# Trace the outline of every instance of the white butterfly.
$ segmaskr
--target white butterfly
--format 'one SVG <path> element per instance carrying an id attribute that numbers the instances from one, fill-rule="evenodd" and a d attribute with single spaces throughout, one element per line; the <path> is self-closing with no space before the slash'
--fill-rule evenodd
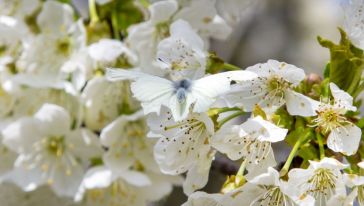
<path id="1" fill-rule="evenodd" d="M 134 81 L 131 85 L 131 89 L 134 95 L 134 97 L 140 101 L 145 114 L 155 112 L 159 114 L 161 106 L 163 105 L 169 108 L 175 121 L 179 121 L 186 118 L 192 105 L 192 111 L 198 113 L 207 111 L 212 104 L 216 101 L 217 97 L 229 91 L 231 82 L 234 81 L 238 82 L 250 80 L 257 77 L 255 73 L 247 71 L 232 71 L 206 76 L 202 78 L 194 80 L 188 79 L 182 79 L 177 81 L 173 81 L 156 76 L 136 71 L 119 69 L 107 69 L 106 76 L 110 81 L 124 80 L 128 79 Z"/>

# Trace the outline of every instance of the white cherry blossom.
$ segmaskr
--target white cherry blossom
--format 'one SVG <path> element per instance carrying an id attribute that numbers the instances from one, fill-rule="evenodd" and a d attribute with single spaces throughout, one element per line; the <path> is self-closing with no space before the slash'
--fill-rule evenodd
<path id="1" fill-rule="evenodd" d="M 7 126 L 2 132 L 3 136 L 3 141 L 6 146 L 18 154 L 14 170 L 5 178 L 19 185 L 23 190 L 28 191 L 36 189 L 39 186 L 48 183 L 57 195 L 64 196 L 74 196 L 82 180 L 86 168 L 89 164 L 90 159 L 98 156 L 101 152 L 101 148 L 95 135 L 86 129 L 81 129 L 71 130 L 71 119 L 67 111 L 61 107 L 50 104 L 46 104 L 32 117 L 23 117 Z"/>
<path id="2" fill-rule="evenodd" d="M 233 199 L 234 204 L 230 205 L 235 205 L 246 201 L 247 205 L 255 206 L 259 205 L 266 206 L 274 205 L 283 206 L 294 206 L 299 205 L 299 198 L 293 195 L 294 190 L 295 192 L 295 187 L 289 187 L 285 181 L 280 179 L 278 171 L 271 167 L 270 166 L 266 172 L 257 176 L 241 187 L 230 193 L 228 193 Z M 300 201 L 306 203 L 302 205 L 313 205 L 309 203 L 312 199 L 308 197 L 304 201 Z"/>
<path id="3" fill-rule="evenodd" d="M 210 36 L 217 39 L 225 39 L 229 36 L 233 29 L 227 24 L 223 18 L 217 14 L 216 5 L 217 0 L 195 0 L 188 3 L 184 5 L 184 7 L 175 14 L 174 19 L 182 19 L 189 22 L 194 29 L 205 39 L 205 43 Z"/>
<path id="4" fill-rule="evenodd" d="M 293 101 L 292 105 L 297 105 L 296 107 L 292 106 L 287 106 L 287 110 L 291 115 L 310 116 L 314 116 L 313 124 L 311 126 L 319 127 L 324 133 L 329 133 L 327 140 L 327 144 L 330 149 L 336 152 L 340 152 L 347 155 L 351 155 L 355 154 L 358 148 L 362 133 L 360 128 L 348 120 L 345 116 L 346 112 L 351 111 L 356 111 L 356 107 L 353 104 L 353 98 L 347 93 L 337 87 L 334 83 L 330 83 L 330 88 L 333 99 L 333 104 L 328 99 L 328 103 L 323 102 L 319 102 L 301 94 L 297 93 L 289 98 Z"/>
<path id="5" fill-rule="evenodd" d="M 100 140 L 102 145 L 108 148 L 108 151 L 104 153 L 103 158 L 105 165 L 113 171 L 120 172 L 133 168 L 136 170 L 143 168 L 143 171 L 149 171 L 159 173 L 159 169 L 153 157 L 153 145 L 157 142 L 153 139 L 146 138 L 148 132 L 146 122 L 145 122 L 143 113 L 140 111 L 130 115 L 123 115 L 112 122 L 103 129 L 100 135 Z"/>
<path id="6" fill-rule="evenodd" d="M 41 0 L 2 0 L 0 3 L 0 13 L 3 15 L 12 16 L 20 20 L 24 20 L 27 16 L 33 15 L 37 8 L 39 8 L 41 4 Z"/>
<path id="7" fill-rule="evenodd" d="M 342 1 L 342 4 L 344 12 L 344 28 L 348 35 L 355 45 L 363 49 L 364 47 L 364 23 L 363 25 L 364 17 L 364 5 L 362 1 L 360 0 L 349 0 L 347 1 Z"/>
<path id="8" fill-rule="evenodd" d="M 149 20 L 133 26 L 129 27 L 128 32 L 128 36 L 125 41 L 128 46 L 137 54 L 139 61 L 139 66 L 146 72 L 157 75 L 161 75 L 165 72 L 161 71 L 156 60 L 156 51 L 158 43 L 163 39 L 169 36 L 169 22 L 173 14 L 178 10 L 178 3 L 174 0 L 168 0 L 166 1 L 161 1 L 151 4 L 149 8 L 150 16 Z"/>
<path id="9" fill-rule="evenodd" d="M 263 119 L 259 116 L 249 119 L 241 125 L 228 125 L 220 129 L 212 138 L 212 145 L 219 151 L 227 155 L 231 159 L 235 161 L 243 157 L 247 164 L 248 176 L 249 178 L 265 172 L 268 167 L 276 166 L 276 164 L 271 144 L 277 142 L 284 140 L 288 130 L 280 128 L 277 126 Z"/>
<path id="10" fill-rule="evenodd" d="M 329 158 L 325 158 L 318 162 L 310 161 L 310 166 L 306 169 L 302 169 L 298 168 L 290 170 L 288 174 L 289 179 L 288 182 L 291 188 L 294 187 L 298 189 L 296 196 L 303 197 L 310 196 L 314 197 L 315 201 L 315 205 L 328 205 L 327 203 L 330 198 L 334 196 L 346 195 L 345 186 L 341 172 L 341 170 L 348 166 L 341 163 L 335 159 Z"/>
<path id="11" fill-rule="evenodd" d="M 81 189 L 78 194 L 78 198 L 84 198 L 83 202 L 88 206 L 97 206 L 101 205 L 110 206 L 141 206 L 159 200 L 171 192 L 172 188 L 171 182 L 175 181 L 167 178 L 162 178 L 158 176 L 150 176 L 151 179 L 140 178 L 142 177 L 126 173 L 115 173 L 106 167 L 102 166 L 98 166 L 89 170 L 85 176 Z M 130 184 L 130 179 L 138 180 Z"/>
<path id="12" fill-rule="evenodd" d="M 351 198 L 343 198 L 345 202 L 346 201 L 352 202 L 355 198 L 356 198 L 359 204 L 360 205 L 364 204 L 364 176 L 361 175 L 344 173 L 343 176 L 344 181 L 347 187 L 351 188 L 352 191 L 351 192 L 349 196 L 351 196 Z M 362 169 L 364 168 L 363 163 L 363 162 L 357 164 Z"/>
<path id="13" fill-rule="evenodd" d="M 183 186 L 185 194 L 189 194 L 198 189 L 202 188 L 207 182 L 210 166 L 215 154 L 215 151 L 211 149 L 210 138 L 214 131 L 212 120 L 204 113 L 198 114 L 190 114 L 186 119 L 179 121 L 175 121 L 169 109 L 163 108 L 159 116 L 152 114 L 148 117 L 148 124 L 151 129 L 149 136 L 154 137 L 160 137 L 154 148 L 154 157 L 163 173 L 172 175 L 181 174 L 187 171 L 187 176 Z"/>
<path id="14" fill-rule="evenodd" d="M 284 62 L 279 62 L 275 60 L 270 60 L 266 63 L 260 63 L 247 68 L 246 70 L 257 74 L 259 78 L 257 78 L 234 85 L 228 95 L 226 95 L 226 99 L 229 105 L 242 107 L 246 111 L 252 111 L 256 103 L 268 112 L 274 112 L 279 107 L 286 103 L 287 105 L 291 104 L 289 97 L 292 93 L 296 93 L 292 89 L 300 83 L 305 78 L 305 74 L 303 70 L 293 65 L 288 64 Z"/>
<path id="15" fill-rule="evenodd" d="M 170 29 L 170 37 L 164 39 L 158 44 L 157 51 L 157 58 L 160 62 L 163 69 L 168 70 L 172 76 L 177 76 L 177 78 L 181 78 L 180 76 L 188 77 L 193 78 L 197 76 L 202 76 L 206 68 L 207 60 L 207 55 L 203 48 L 204 46 L 203 40 L 199 37 L 187 22 L 182 20 L 178 20 L 171 24 Z"/>
<path id="16" fill-rule="evenodd" d="M 96 76 L 89 80 L 87 84 L 82 93 L 82 100 L 85 106 L 84 113 L 84 120 L 87 127 L 93 130 L 100 130 L 108 124 L 117 118 L 122 112 L 131 112 L 122 110 L 131 110 L 136 109 L 138 104 L 132 100 L 128 83 L 124 81 L 116 82 L 114 83 L 107 81 L 105 77 L 101 76 Z"/>
<path id="17" fill-rule="evenodd" d="M 99 68 L 100 67 L 108 67 L 116 65 L 119 58 L 123 60 L 127 64 L 133 65 L 137 63 L 137 56 L 128 48 L 126 46 L 123 42 L 117 40 L 107 39 L 101 39 L 99 41 L 88 46 L 88 52 L 91 58 L 97 62 Z"/>
<path id="18" fill-rule="evenodd" d="M 42 11 L 37 17 L 37 23 L 39 26 L 41 33 L 26 42 L 25 43 L 24 50 L 17 65 L 22 72 L 37 74 L 48 73 L 52 73 L 57 75 L 62 66 L 71 56 L 76 54 L 80 50 L 85 47 L 86 41 L 86 32 L 82 21 L 74 22 L 74 14 L 72 9 L 69 5 L 60 3 L 56 1 L 48 1 L 44 3 Z"/>

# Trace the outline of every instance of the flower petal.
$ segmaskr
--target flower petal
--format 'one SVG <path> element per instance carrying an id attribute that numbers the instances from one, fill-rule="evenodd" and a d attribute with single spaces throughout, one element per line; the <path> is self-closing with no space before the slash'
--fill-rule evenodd
<path id="1" fill-rule="evenodd" d="M 287 110 L 288 110 L 289 114 L 302 116 L 304 117 L 315 116 L 317 115 L 316 111 L 318 108 L 320 103 L 302 94 L 296 92 L 292 90 L 286 90 L 285 94 Z"/>
<path id="2" fill-rule="evenodd" d="M 356 153 L 358 148 L 362 133 L 360 128 L 354 125 L 349 124 L 343 127 L 339 127 L 330 132 L 330 135 L 328 136 L 327 143 L 328 147 L 332 150 L 336 152 L 340 152 L 346 155 L 352 155 Z"/>

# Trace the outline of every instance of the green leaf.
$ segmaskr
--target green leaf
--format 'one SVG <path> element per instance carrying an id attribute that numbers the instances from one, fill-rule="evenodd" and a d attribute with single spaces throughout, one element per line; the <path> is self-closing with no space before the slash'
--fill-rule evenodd
<path id="1" fill-rule="evenodd" d="M 131 0 L 113 0 L 113 1 L 105 5 L 98 7 L 98 14 L 100 19 L 107 21 L 111 23 L 113 29 L 113 33 L 115 38 L 121 38 L 121 34 L 124 38 L 127 34 L 127 30 L 130 25 L 138 23 L 144 20 L 144 15 L 140 8 Z"/>
<path id="2" fill-rule="evenodd" d="M 364 56 L 362 50 L 354 46 L 348 38 L 345 32 L 340 27 L 339 29 L 341 36 L 340 44 L 336 44 L 329 40 L 324 39 L 319 36 L 318 39 L 319 43 L 324 47 L 330 49 L 330 62 L 327 66 L 325 70 L 325 77 L 328 76 L 331 82 L 333 82 L 339 86 L 342 89 L 352 94 L 354 93 L 359 84 L 361 76 L 364 66 Z"/>

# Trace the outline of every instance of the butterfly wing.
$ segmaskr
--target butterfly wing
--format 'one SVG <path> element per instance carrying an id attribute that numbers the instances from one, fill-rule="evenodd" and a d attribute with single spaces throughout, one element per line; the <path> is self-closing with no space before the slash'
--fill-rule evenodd
<path id="1" fill-rule="evenodd" d="M 125 80 L 132 80 L 133 82 L 131 85 L 131 90 L 135 98 L 140 101 L 143 108 L 145 114 L 155 112 L 159 114 L 162 105 L 169 107 L 170 101 L 174 98 L 175 94 L 175 89 L 172 81 L 156 76 L 144 73 L 138 71 L 118 69 L 107 69 L 106 75 L 109 81 Z"/>
<path id="2" fill-rule="evenodd" d="M 230 86 L 232 81 L 247 81 L 257 77 L 256 73 L 240 70 L 242 71 L 235 71 L 225 72 L 204 77 L 193 82 L 191 93 L 196 100 L 194 107 L 194 112 L 203 112 L 207 111 L 212 104 L 216 101 L 219 96 L 225 94 L 230 90 Z"/>

